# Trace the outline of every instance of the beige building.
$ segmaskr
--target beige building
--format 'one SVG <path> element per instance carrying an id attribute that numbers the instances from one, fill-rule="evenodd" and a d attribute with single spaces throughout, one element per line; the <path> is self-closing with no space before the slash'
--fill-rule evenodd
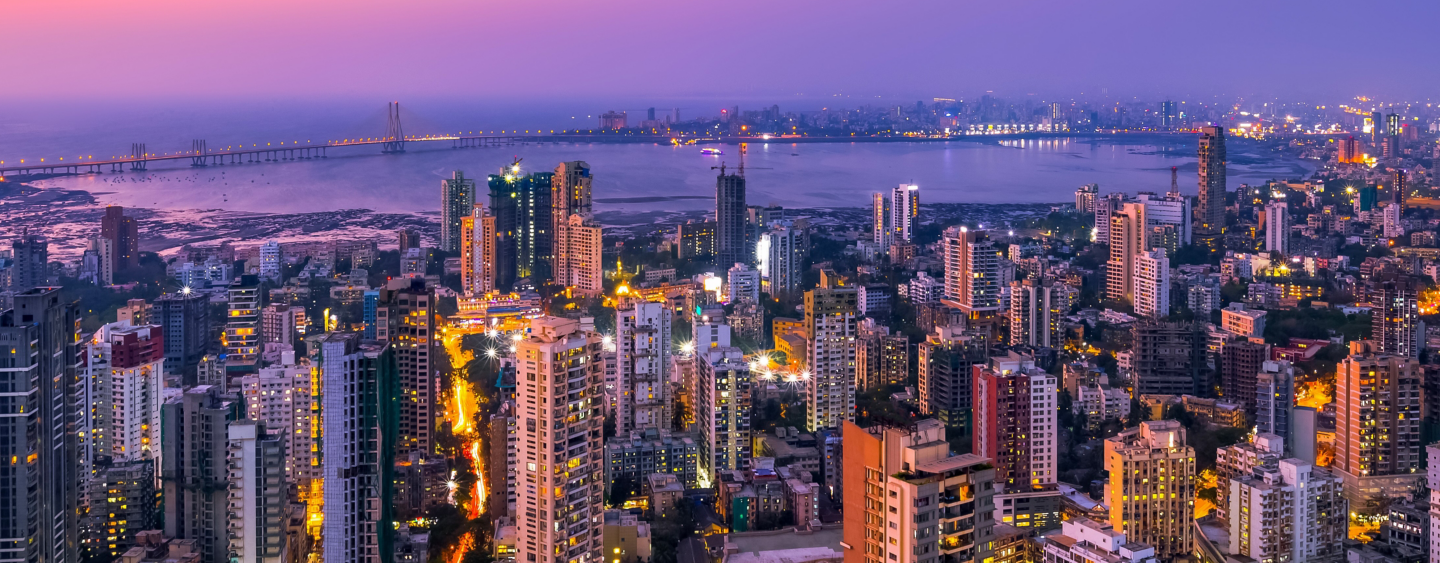
<path id="1" fill-rule="evenodd" d="M 555 271 L 555 282 L 568 287 L 577 294 L 590 297 L 597 297 L 603 293 L 602 255 L 602 226 L 587 215 L 577 213 L 569 216 L 563 233 L 556 233 L 555 243 L 557 256 L 556 263 L 560 268 Z"/>
<path id="2" fill-rule="evenodd" d="M 461 287 L 466 296 L 484 295 L 496 289 L 497 246 L 496 217 L 480 202 L 473 207 L 472 214 L 462 219 L 461 240 Z"/>
<path id="3" fill-rule="evenodd" d="M 993 501 L 995 471 L 989 460 L 972 454 L 951 455 L 943 426 L 939 420 L 925 419 L 908 428 L 862 428 L 848 421 L 844 426 L 844 521 L 844 558 L 846 563 L 939 563 L 943 561 L 989 561 L 996 526 Z"/>
<path id="4" fill-rule="evenodd" d="M 1119 209 L 1113 212 L 1110 218 L 1109 233 L 1110 260 L 1106 263 L 1107 297 L 1115 300 L 1134 301 L 1134 282 L 1135 258 L 1146 250 L 1145 205 L 1140 203 L 1124 203 Z"/>
<path id="5" fill-rule="evenodd" d="M 1185 430 L 1176 420 L 1146 421 L 1137 428 L 1132 428 L 1106 440 L 1104 458 L 1110 476 L 1105 491 L 1105 504 L 1110 507 L 1110 526 L 1130 538 L 1156 548 L 1156 556 L 1165 561 L 1184 556 L 1192 550 L 1195 477 L 1196 473 L 1194 448 L 1185 445 Z"/>
<path id="6" fill-rule="evenodd" d="M 602 534 L 603 482 L 601 437 L 603 398 L 602 338 L 597 333 L 582 331 L 577 320 L 541 316 L 531 321 L 529 335 L 517 344 L 516 504 L 517 561 L 541 563 L 596 562 L 602 558 Z"/>
<path id="7" fill-rule="evenodd" d="M 1374 341 L 1357 341 L 1349 343 L 1351 354 L 1337 366 L 1335 403 L 1337 408 L 1334 469 L 1344 480 L 1345 495 L 1352 511 L 1364 513 L 1378 508 L 1382 498 L 1408 495 L 1424 476 L 1419 470 L 1423 453 L 1420 432 L 1422 371 L 1417 360 L 1408 356 L 1379 353 Z"/>

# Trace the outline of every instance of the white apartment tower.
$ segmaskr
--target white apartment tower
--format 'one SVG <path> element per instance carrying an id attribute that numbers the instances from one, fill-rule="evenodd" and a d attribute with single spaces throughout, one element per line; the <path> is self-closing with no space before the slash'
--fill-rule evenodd
<path id="1" fill-rule="evenodd" d="M 1078 298 L 1079 291 L 1063 283 L 1038 281 L 1033 279 L 1012 282 L 1009 312 L 1010 330 L 1010 344 L 1055 348 L 1062 348 L 1064 337 L 1061 324 Z"/>
<path id="2" fill-rule="evenodd" d="M 1169 260 L 1164 249 L 1156 249 L 1140 253 L 1133 258 L 1133 271 L 1134 309 L 1139 315 L 1157 318 L 1169 315 L 1170 293 Z"/>
<path id="3" fill-rule="evenodd" d="M 919 189 L 917 185 L 911 184 L 901 184 L 891 190 L 889 208 L 889 224 L 892 235 L 891 242 L 912 242 L 918 225 L 919 201 Z"/>
<path id="4" fill-rule="evenodd" d="M 84 385 L 88 403 L 82 411 L 81 428 L 90 432 L 88 436 L 82 431 L 81 441 L 89 448 L 88 455 L 82 455 L 82 462 L 88 464 L 100 459 L 108 459 L 115 462 L 160 458 L 161 407 L 164 393 L 164 347 L 161 327 L 156 325 L 131 326 L 127 321 L 103 325 L 87 346 Z"/>
<path id="5" fill-rule="evenodd" d="M 1265 205 L 1265 251 L 1278 252 L 1283 255 L 1289 255 L 1290 219 L 1288 213 L 1288 204 L 1283 201 L 1273 201 Z"/>
<path id="6" fill-rule="evenodd" d="M 312 479 L 319 477 L 318 471 L 311 466 L 311 446 L 315 441 L 311 434 L 312 426 L 312 373 L 309 365 L 295 365 L 292 352 L 284 352 L 282 365 L 263 368 L 255 375 L 241 377 L 241 392 L 248 419 L 264 423 L 268 432 L 280 439 L 286 447 L 284 462 L 285 477 L 288 482 L 303 486 Z"/>
<path id="7" fill-rule="evenodd" d="M 1229 553 L 1247 557 L 1254 561 L 1285 561 L 1296 562 L 1341 561 L 1345 557 L 1342 542 L 1347 536 L 1348 515 L 1340 478 L 1297 459 L 1283 459 L 1274 467 L 1258 468 L 1252 475 L 1229 481 Z"/>
<path id="8" fill-rule="evenodd" d="M 282 255 L 280 245 L 275 241 L 269 241 L 260 246 L 259 251 L 259 266 L 258 273 L 261 278 L 274 282 L 280 282 L 282 274 Z"/>
<path id="9" fill-rule="evenodd" d="M 229 491 L 228 504 L 228 542 L 229 561 L 233 563 L 280 563 L 286 560 L 286 537 L 285 533 L 287 498 L 283 466 L 286 455 L 283 437 L 266 436 L 264 423 L 251 420 L 233 422 L 228 426 L 227 461 Z"/>
<path id="10" fill-rule="evenodd" d="M 532 318 L 527 338 L 517 342 L 516 454 L 516 561 L 527 563 L 602 563 L 603 494 L 602 439 L 603 381 L 602 340 L 598 333 L 582 331 L 577 320 L 553 317 Z"/>
<path id="11" fill-rule="evenodd" d="M 699 433 L 699 463 L 703 481 L 714 482 L 719 472 L 750 469 L 752 456 L 750 417 L 752 390 L 752 374 L 740 348 L 721 346 L 697 351 L 695 358 L 696 379 L 695 418 Z"/>
<path id="12" fill-rule="evenodd" d="M 617 357 L 617 430 L 621 436 L 638 430 L 669 428 L 671 421 L 671 404 L 669 371 L 671 351 L 671 311 L 666 303 L 632 300 L 617 310 L 615 345 Z"/>

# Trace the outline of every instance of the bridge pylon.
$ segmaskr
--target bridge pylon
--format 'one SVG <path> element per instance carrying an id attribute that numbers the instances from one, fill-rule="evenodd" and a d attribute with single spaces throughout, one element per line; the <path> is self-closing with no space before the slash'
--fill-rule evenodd
<path id="1" fill-rule="evenodd" d="M 148 156 L 145 143 L 132 143 L 131 157 L 134 159 L 130 164 L 131 171 L 143 171 L 147 170 L 147 164 Z"/>
<path id="2" fill-rule="evenodd" d="M 207 166 L 206 160 L 206 156 L 208 152 L 205 140 L 201 140 L 197 139 L 192 141 L 192 146 L 191 167 L 202 167 Z"/>
<path id="3" fill-rule="evenodd" d="M 386 136 L 382 146 L 382 153 L 388 154 L 405 152 L 405 139 L 401 122 L 400 113 L 400 107 L 398 101 L 387 104 L 387 117 L 388 123 Z"/>

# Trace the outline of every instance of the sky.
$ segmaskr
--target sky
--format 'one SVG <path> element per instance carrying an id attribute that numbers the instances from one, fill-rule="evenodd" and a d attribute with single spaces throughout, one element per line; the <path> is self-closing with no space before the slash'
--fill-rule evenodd
<path id="1" fill-rule="evenodd" d="M 868 0 L 618 0 L 603 2 L 575 0 L 4 0 L 5 33 L 0 34 L 0 100 L 61 100 L 436 97 L 503 99 L 559 99 L 661 97 L 804 99 L 896 97 L 910 99 L 995 95 L 1175 97 L 1234 96 L 1371 97 L 1422 100 L 1440 87 L 1435 58 L 1440 51 L 1440 3 L 1427 1 L 1237 0 L 1168 1 L 1162 0 Z"/>

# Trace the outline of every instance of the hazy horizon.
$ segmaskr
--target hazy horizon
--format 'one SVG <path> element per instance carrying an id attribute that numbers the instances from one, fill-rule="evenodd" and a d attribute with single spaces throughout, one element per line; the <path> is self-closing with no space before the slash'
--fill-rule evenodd
<path id="1" fill-rule="evenodd" d="M 371 0 L 251 1 L 243 7 L 169 0 L 119 4 L 92 0 L 20 0 L 6 4 L 11 22 L 56 22 L 15 26 L 0 38 L 7 81 L 1 100 L 81 104 L 91 101 L 240 100 L 402 99 L 409 98 L 567 101 L 669 99 L 801 100 L 889 101 L 976 96 L 1111 99 L 1258 99 L 1341 100 L 1360 95 L 1391 101 L 1425 100 L 1440 84 L 1424 60 L 1440 49 L 1440 38 L 1430 29 L 1440 12 L 1435 3 L 1385 1 L 1360 4 L 1324 1 L 1160 3 L 1125 0 L 1100 4 L 1029 0 L 995 3 L 918 0 L 906 3 L 737 0 L 723 3 L 681 4 L 648 0 L 591 4 L 560 0 L 480 4 L 459 0 L 426 0 L 401 4 Z"/>

